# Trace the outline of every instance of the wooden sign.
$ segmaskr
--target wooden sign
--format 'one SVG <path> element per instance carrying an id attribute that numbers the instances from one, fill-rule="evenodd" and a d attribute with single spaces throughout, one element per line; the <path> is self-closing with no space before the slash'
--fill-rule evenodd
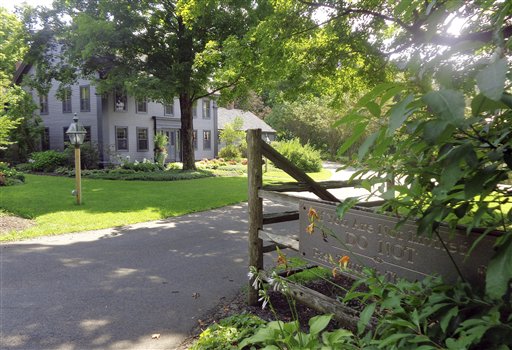
<path id="1" fill-rule="evenodd" d="M 466 280 L 475 283 L 484 282 L 486 267 L 492 255 L 495 237 L 491 236 L 484 237 L 468 258 L 467 254 L 478 234 L 472 233 L 468 236 L 462 231 L 450 234 L 448 228 L 440 227 L 441 242 L 434 233 L 431 237 L 417 234 L 417 226 L 413 221 L 409 221 L 397 228 L 398 219 L 393 217 L 357 209 L 350 209 L 341 220 L 337 217 L 336 206 L 305 200 L 300 202 L 300 254 L 307 260 L 332 268 L 332 259 L 337 262 L 344 255 L 350 256 L 349 271 L 360 271 L 365 265 L 393 278 L 400 277 L 412 280 L 421 279 L 428 275 L 435 274 L 441 275 L 446 283 L 456 281 L 459 276 L 456 269 L 444 247 L 443 242 L 455 261 Z M 309 233 L 307 229 L 309 224 L 308 215 L 310 208 L 314 208 L 320 218 L 316 220 L 313 232 Z"/>

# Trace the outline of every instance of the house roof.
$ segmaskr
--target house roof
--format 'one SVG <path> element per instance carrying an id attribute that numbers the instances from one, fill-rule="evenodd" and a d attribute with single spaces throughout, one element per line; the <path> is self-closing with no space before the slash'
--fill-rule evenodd
<path id="1" fill-rule="evenodd" d="M 243 120 L 243 130 L 254 129 L 260 129 L 264 132 L 271 133 L 277 132 L 261 119 L 251 112 L 238 109 L 228 109 L 220 107 L 217 109 L 218 115 L 218 129 L 222 130 L 227 123 L 232 123 L 236 117 L 240 116 Z"/>

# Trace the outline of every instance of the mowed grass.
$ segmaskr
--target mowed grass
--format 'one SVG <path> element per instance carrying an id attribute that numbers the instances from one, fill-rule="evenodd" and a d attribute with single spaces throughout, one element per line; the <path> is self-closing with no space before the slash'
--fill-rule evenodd
<path id="1" fill-rule="evenodd" d="M 0 209 L 25 218 L 35 219 L 36 226 L 20 232 L 13 232 L 0 236 L 0 241 L 24 239 L 39 236 L 98 229 L 154 220 L 207 210 L 247 200 L 247 179 L 243 177 L 220 177 L 166 182 L 122 181 L 82 179 L 82 193 L 83 203 L 79 207 L 75 202 L 75 197 L 71 195 L 75 183 L 73 178 L 27 175 L 26 184 L 0 188 Z"/>
<path id="2" fill-rule="evenodd" d="M 51 176 L 26 175 L 26 184 L 16 186 L 0 187 L 0 213 L 9 213 L 36 221 L 34 226 L 26 230 L 0 235 L 0 241 L 11 241 L 41 236 L 100 229 L 177 216 L 207 210 L 241 202 L 247 200 L 247 177 L 219 177 L 174 181 L 134 181 L 82 179 L 82 205 L 78 206 L 71 192 L 76 184 L 74 178 Z M 268 167 L 269 171 L 263 174 L 264 183 L 270 183 L 294 181 L 290 176 L 278 169 Z M 327 169 L 316 173 L 308 173 L 314 180 L 326 180 L 332 175 Z"/>

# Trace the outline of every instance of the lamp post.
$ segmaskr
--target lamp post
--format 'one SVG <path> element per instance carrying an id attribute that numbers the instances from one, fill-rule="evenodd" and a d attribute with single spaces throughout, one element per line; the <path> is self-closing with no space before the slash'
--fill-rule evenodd
<path id="1" fill-rule="evenodd" d="M 75 112 L 72 122 L 66 132 L 69 138 L 71 144 L 75 145 L 75 168 L 76 190 L 76 194 L 77 204 L 80 205 L 81 203 L 81 170 L 80 149 L 80 145 L 85 141 L 86 130 L 82 124 L 78 122 L 78 118 Z"/>

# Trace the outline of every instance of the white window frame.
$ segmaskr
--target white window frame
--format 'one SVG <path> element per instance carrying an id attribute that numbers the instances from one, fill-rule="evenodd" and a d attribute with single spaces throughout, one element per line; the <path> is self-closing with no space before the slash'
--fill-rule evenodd
<path id="1" fill-rule="evenodd" d="M 147 113 L 148 109 L 148 103 L 146 98 L 142 98 L 144 99 L 137 99 L 136 102 L 136 113 L 140 113 L 144 114 Z"/>
<path id="2" fill-rule="evenodd" d="M 79 87 L 80 99 L 80 112 L 90 112 L 91 110 L 90 88 L 90 85 L 83 85 Z M 84 92 L 86 92 L 85 95 L 87 96 L 84 96 Z"/>
<path id="3" fill-rule="evenodd" d="M 148 128 L 138 127 L 136 128 L 137 148 L 137 152 L 145 152 L 149 150 L 149 130 Z M 146 135 L 145 134 L 146 138 L 144 139 L 142 139 L 141 140 L 139 132 L 141 131 L 145 131 Z M 141 148 L 140 145 L 140 141 L 146 141 L 146 146 L 145 148 Z"/>
<path id="4" fill-rule="evenodd" d="M 69 88 L 67 88 L 63 89 L 62 94 L 62 113 L 72 113 L 72 91 L 70 86 Z"/>
<path id="5" fill-rule="evenodd" d="M 124 152 L 128 152 L 129 150 L 129 128 L 126 126 L 116 126 L 115 129 L 115 147 L 116 151 Z M 121 129 L 125 129 L 126 131 L 126 137 L 121 139 L 118 138 L 118 130 Z M 121 140 L 126 140 L 126 149 L 120 149 L 119 146 L 119 141 Z"/>
<path id="6" fill-rule="evenodd" d="M 211 130 L 203 130 L 203 150 L 211 150 Z"/>

